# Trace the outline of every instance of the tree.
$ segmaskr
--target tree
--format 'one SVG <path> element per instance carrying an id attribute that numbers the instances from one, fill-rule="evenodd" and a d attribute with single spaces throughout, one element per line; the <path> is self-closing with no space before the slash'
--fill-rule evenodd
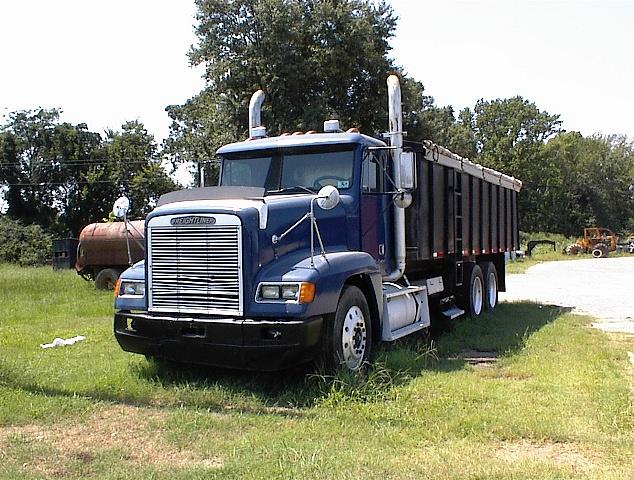
<path id="1" fill-rule="evenodd" d="M 274 133 L 297 129 L 306 130 L 319 128 L 326 114 L 337 115 L 344 124 L 372 131 L 376 130 L 376 110 L 385 111 L 385 75 L 394 68 L 387 55 L 389 38 L 393 35 L 396 20 L 390 7 L 384 1 L 375 5 L 361 0 L 334 1 L 272 0 L 246 1 L 198 0 L 197 33 L 201 43 L 189 53 L 193 64 L 205 64 L 208 88 L 222 96 L 217 106 L 231 113 L 244 133 L 249 98 L 245 93 L 261 88 L 267 93 L 268 127 Z"/>
<path id="2" fill-rule="evenodd" d="M 523 229 L 536 231 L 541 230 L 576 233 L 581 223 L 605 221 L 620 226 L 628 215 L 608 213 L 610 204 L 628 205 L 634 187 L 629 187 L 623 173 L 628 167 L 632 178 L 631 145 L 615 138 L 591 139 L 562 133 L 560 117 L 541 110 L 533 103 L 519 96 L 507 99 L 479 100 L 473 109 L 465 108 L 457 114 L 451 106 L 437 106 L 420 81 L 410 78 L 389 56 L 389 40 L 394 34 L 396 16 L 384 1 L 348 0 L 197 0 L 196 31 L 200 42 L 189 52 L 191 64 L 205 66 L 206 88 L 184 104 L 166 107 L 172 122 L 169 138 L 164 143 L 165 152 L 174 163 L 209 161 L 221 145 L 247 138 L 248 98 L 260 87 L 267 94 L 262 120 L 270 134 L 321 129 L 323 119 L 338 118 L 344 128 L 359 127 L 364 133 L 376 134 L 387 130 L 387 90 L 385 81 L 388 73 L 398 73 L 401 79 L 403 106 L 403 126 L 408 140 L 419 141 L 429 139 L 463 156 L 521 179 L 525 185 L 519 197 Z M 619 178 L 612 186 L 607 178 Z"/>
<path id="3" fill-rule="evenodd" d="M 523 229 L 530 231 L 544 231 L 550 224 L 544 221 L 543 208 L 545 204 L 543 200 L 544 181 L 549 178 L 551 172 L 548 157 L 542 154 L 545 141 L 562 130 L 559 115 L 552 115 L 544 111 L 540 111 L 534 103 L 517 96 L 509 99 L 499 99 L 491 101 L 480 100 L 476 103 L 470 123 L 473 129 L 478 162 L 485 165 L 521 179 L 524 185 L 519 201 Z M 464 112 L 465 125 L 469 112 Z"/>
<path id="4" fill-rule="evenodd" d="M 98 134 L 87 130 L 86 124 L 59 123 L 59 109 L 41 110 L 36 111 L 27 110 L 10 113 L 6 124 L 0 127 L 0 183 L 5 189 L 4 199 L 8 206 L 7 215 L 26 224 L 37 224 L 59 236 L 77 236 L 83 226 L 107 216 L 113 202 L 119 194 L 129 194 L 133 200 L 132 215 L 143 216 L 161 193 L 174 189 L 175 185 L 162 168 L 154 139 L 139 122 L 127 122 L 120 132 L 109 131 L 105 140 Z"/>
<path id="5" fill-rule="evenodd" d="M 6 186 L 5 200 L 8 205 L 7 214 L 28 224 L 36 223 L 48 229 L 55 229 L 58 211 L 65 208 L 72 196 L 76 194 L 77 186 L 74 181 L 79 171 L 90 158 L 93 151 L 99 146 L 101 139 L 100 135 L 88 131 L 85 124 L 71 125 L 67 123 L 58 123 L 60 110 L 56 109 L 45 110 L 41 109 L 35 111 L 29 110 L 13 112 L 8 115 L 8 122 L 0 128 L 0 182 Z"/>
<path id="6" fill-rule="evenodd" d="M 344 128 L 356 127 L 369 134 L 386 131 L 388 122 L 386 77 L 391 72 L 400 73 L 403 86 L 404 126 L 412 139 L 434 138 L 436 125 L 430 126 L 421 116 L 423 111 L 433 106 L 433 98 L 425 96 L 422 84 L 406 77 L 389 56 L 389 40 L 394 34 L 396 19 L 390 6 L 382 1 L 377 3 L 360 0 L 228 0 L 197 0 L 196 31 L 200 43 L 189 52 L 192 65 L 205 64 L 207 85 L 204 90 L 184 104 L 166 107 L 172 122 L 169 138 L 165 142 L 165 150 L 175 162 L 209 159 L 221 144 L 246 138 L 249 96 L 258 89 L 263 89 L 268 97 L 264 107 L 264 122 L 270 134 L 321 129 L 323 121 L 330 118 L 338 118 Z M 430 119 L 447 114 L 430 110 Z M 453 113 L 450 109 L 447 123 L 453 123 Z"/>
<path id="7" fill-rule="evenodd" d="M 18 222 L 0 214 L 0 262 L 5 263 L 16 263 L 22 266 L 44 265 L 51 258 L 52 244 L 51 237 L 38 225 L 33 224 L 25 226 Z"/>
<path id="8" fill-rule="evenodd" d="M 477 151 L 481 162 L 495 168 L 504 168 L 512 174 L 518 174 L 525 173 L 528 167 L 533 165 L 533 157 L 546 140 L 561 131 L 561 122 L 558 115 L 553 115 L 539 110 L 535 104 L 518 96 L 508 99 L 499 99 L 491 101 L 479 100 L 475 106 L 472 125 L 474 130 Z"/>
<path id="9" fill-rule="evenodd" d="M 138 121 L 125 122 L 120 131 L 109 130 L 99 150 L 94 153 L 97 160 L 80 174 L 81 186 L 72 204 L 62 215 L 66 223 L 71 223 L 83 226 L 107 216 L 115 199 L 123 194 L 131 199 L 130 217 L 143 217 L 152 209 L 161 194 L 175 190 L 177 186 L 162 168 L 157 146 L 152 135 L 148 133 L 143 124 Z"/>
<path id="10" fill-rule="evenodd" d="M 634 218 L 634 179 L 630 173 L 634 160 L 634 145 L 623 136 L 595 136 L 587 138 L 576 132 L 560 133 L 548 142 L 544 149 L 544 157 L 549 159 L 549 172 L 544 177 L 542 210 L 550 214 L 550 230 L 573 235 L 579 233 L 580 229 L 586 226 L 600 226 L 610 228 L 618 232 L 628 230 Z"/>

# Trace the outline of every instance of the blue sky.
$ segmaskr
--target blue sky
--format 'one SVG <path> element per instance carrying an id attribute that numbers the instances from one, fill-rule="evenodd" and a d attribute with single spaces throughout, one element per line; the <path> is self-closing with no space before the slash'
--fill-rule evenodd
<path id="1" fill-rule="evenodd" d="M 527 1 L 454 1 L 391 0 L 396 13 L 400 18 L 392 54 L 411 76 L 421 80 L 439 105 L 451 104 L 457 109 L 472 105 L 480 98 L 491 99 L 520 95 L 536 103 L 540 109 L 560 114 L 566 130 L 578 130 L 587 135 L 595 133 L 624 133 L 634 140 L 634 1 Z M 39 107 L 62 107 L 64 121 L 85 122 L 94 132 L 118 127 L 126 120 L 140 119 L 159 140 L 167 135 L 169 123 L 164 106 L 183 102 L 202 88 L 201 69 L 190 69 L 186 53 L 195 39 L 193 32 L 194 1 L 110 0 L 106 2 L 83 0 L 22 0 L 0 2 L 0 56 L 3 66 L 0 76 L 0 115 L 14 110 Z"/>

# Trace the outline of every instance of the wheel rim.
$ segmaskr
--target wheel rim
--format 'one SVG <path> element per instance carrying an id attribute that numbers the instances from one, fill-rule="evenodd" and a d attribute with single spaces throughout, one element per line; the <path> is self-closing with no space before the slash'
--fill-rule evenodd
<path id="1" fill-rule="evenodd" d="M 488 301 L 490 308 L 494 308 L 497 303 L 497 280 L 495 274 L 491 272 L 488 279 Z"/>
<path id="2" fill-rule="evenodd" d="M 367 335 L 365 321 L 362 310 L 357 306 L 353 306 L 347 311 L 343 324 L 342 337 L 342 345 L 343 361 L 350 370 L 356 370 L 362 366 L 367 345 L 366 343 Z"/>
<path id="3" fill-rule="evenodd" d="M 472 293 L 472 301 L 473 313 L 478 316 L 482 311 L 483 295 L 483 287 L 481 278 L 478 275 L 474 280 L 473 284 Z"/>

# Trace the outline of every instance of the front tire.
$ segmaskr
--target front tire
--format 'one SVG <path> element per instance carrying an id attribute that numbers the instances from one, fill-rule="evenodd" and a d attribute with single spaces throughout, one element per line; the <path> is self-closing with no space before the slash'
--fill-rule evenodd
<path id="1" fill-rule="evenodd" d="M 607 245 L 603 244 L 598 244 L 593 247 L 591 254 L 592 253 L 593 258 L 604 258 L 608 256 L 608 249 Z"/>
<path id="2" fill-rule="evenodd" d="M 370 361 L 372 350 L 372 329 L 368 303 L 363 293 L 358 287 L 347 285 L 342 291 L 334 317 L 327 325 L 324 337 L 324 343 L 322 355 L 322 364 L 329 373 L 341 369 L 352 371 L 357 371 Z"/>

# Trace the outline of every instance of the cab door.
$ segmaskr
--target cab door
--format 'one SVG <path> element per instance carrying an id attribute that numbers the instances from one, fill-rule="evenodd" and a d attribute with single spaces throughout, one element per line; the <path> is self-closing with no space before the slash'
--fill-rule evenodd
<path id="1" fill-rule="evenodd" d="M 360 212 L 361 226 L 361 242 L 362 250 L 369 253 L 376 261 L 383 274 L 387 270 L 389 258 L 390 231 L 389 227 L 391 218 L 392 202 L 391 193 L 386 193 L 387 175 L 387 156 L 385 150 L 375 150 L 367 149 L 364 153 L 362 172 Z"/>

